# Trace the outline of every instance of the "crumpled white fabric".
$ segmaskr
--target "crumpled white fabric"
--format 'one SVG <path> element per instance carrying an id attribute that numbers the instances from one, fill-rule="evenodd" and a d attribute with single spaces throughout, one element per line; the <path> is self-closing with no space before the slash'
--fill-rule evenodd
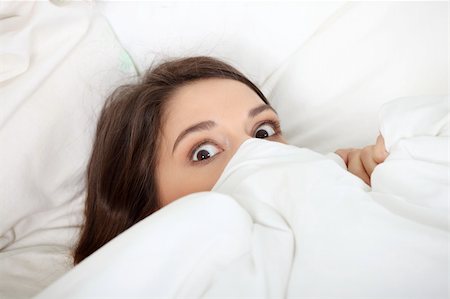
<path id="1" fill-rule="evenodd" d="M 95 14 L 91 3 L 81 2 L 69 2 L 56 5 L 49 2 L 20 1 L 4 2 L 0 4 L 0 298 L 28 298 L 34 295 L 70 269 L 72 265 L 71 251 L 78 234 L 84 208 L 83 179 L 95 128 L 97 115 L 111 89 L 136 73 L 130 59 L 103 18 Z"/>
<path id="2" fill-rule="evenodd" d="M 448 3 L 437 1 L 348 1 L 331 17 L 303 44 L 273 73 L 263 85 L 263 89 L 271 104 L 277 111 L 282 123 L 284 135 L 291 144 L 305 147 L 324 153 L 347 147 L 362 147 L 375 141 L 379 130 L 376 113 L 384 103 L 396 98 L 419 95 L 440 95 L 449 93 L 449 57 L 448 28 L 449 16 Z"/>
<path id="3" fill-rule="evenodd" d="M 375 170 L 372 189 L 360 179 L 347 171 L 330 158 L 308 149 L 255 139 L 244 142 L 229 163 L 212 191 L 192 194 L 178 200 L 137 224 L 89 257 L 35 298 L 129 297 L 152 298 L 448 298 L 448 252 L 449 228 L 435 219 L 448 212 L 448 157 L 442 161 L 434 157 L 448 148 L 448 135 L 445 130 L 434 131 L 425 139 L 414 135 L 415 120 L 420 120 L 426 128 L 438 123 L 448 126 L 448 114 L 447 97 L 435 97 L 429 102 L 423 98 L 411 98 L 406 101 L 398 100 L 386 105 L 381 115 L 382 130 L 390 151 L 388 159 Z M 426 118 L 421 117 L 423 109 L 410 109 L 412 103 L 420 103 L 434 111 Z M 406 155 L 401 149 L 401 142 L 412 140 L 409 150 L 416 150 L 417 156 Z M 435 142 L 431 148 L 426 144 L 432 139 L 439 140 L 444 137 L 447 142 Z M 397 118 L 405 118 L 400 129 L 394 127 Z M 394 184 L 388 182 L 392 175 L 396 176 Z M 408 171 L 407 175 L 399 176 L 403 171 Z M 416 192 L 422 195 L 409 197 Z M 428 107 L 424 103 L 436 103 Z M 440 166 L 444 170 L 435 173 Z"/>

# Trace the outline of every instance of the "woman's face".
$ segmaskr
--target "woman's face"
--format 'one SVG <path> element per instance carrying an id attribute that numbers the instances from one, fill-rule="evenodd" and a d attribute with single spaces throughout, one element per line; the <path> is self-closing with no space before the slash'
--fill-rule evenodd
<path id="1" fill-rule="evenodd" d="M 219 79 L 214 78 L 196 81 L 178 89 L 168 102 L 164 114 L 161 141 L 157 171 L 157 181 L 159 192 L 159 197 L 163 206 L 168 204 L 176 199 L 188 194 L 201 191 L 210 191 L 219 178 L 225 167 L 240 145 L 249 138 L 260 138 L 285 143 L 281 135 L 279 120 L 274 110 L 263 102 L 259 96 L 248 86 L 238 81 L 227 79 Z"/>

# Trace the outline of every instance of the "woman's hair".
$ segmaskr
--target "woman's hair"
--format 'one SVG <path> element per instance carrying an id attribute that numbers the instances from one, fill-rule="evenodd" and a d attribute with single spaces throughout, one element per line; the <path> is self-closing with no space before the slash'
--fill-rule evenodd
<path id="1" fill-rule="evenodd" d="M 100 114 L 91 156 L 87 169 L 87 193 L 85 205 L 85 217 L 79 240 L 73 255 L 75 264 L 77 264 L 115 237 L 139 221 L 161 208 L 157 195 L 157 186 L 155 176 L 158 159 L 157 155 L 164 108 L 171 96 L 181 87 L 198 80 L 210 78 L 219 78 L 230 79 L 242 82 L 255 91 L 264 102 L 269 104 L 264 95 L 254 84 L 235 68 L 214 58 L 201 56 L 179 59 L 165 62 L 150 70 L 136 83 L 120 86 L 109 96 Z"/>

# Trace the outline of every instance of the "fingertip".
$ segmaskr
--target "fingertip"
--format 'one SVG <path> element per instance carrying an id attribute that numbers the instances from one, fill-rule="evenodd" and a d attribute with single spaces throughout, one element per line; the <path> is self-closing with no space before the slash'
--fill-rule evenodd
<path id="1" fill-rule="evenodd" d="M 377 163 L 381 163 L 388 157 L 389 153 L 386 149 L 385 146 L 385 144 L 383 136 L 380 134 L 377 138 L 377 139 L 374 152 L 374 159 Z"/>

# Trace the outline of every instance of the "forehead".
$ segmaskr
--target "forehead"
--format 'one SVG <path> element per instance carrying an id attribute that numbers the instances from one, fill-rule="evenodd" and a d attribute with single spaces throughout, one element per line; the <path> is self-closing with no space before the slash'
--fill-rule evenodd
<path id="1" fill-rule="evenodd" d="M 242 114 L 247 114 L 250 109 L 264 103 L 257 93 L 245 84 L 235 80 L 211 78 L 196 81 L 180 88 L 172 95 L 165 109 L 165 117 L 166 123 L 177 122 L 179 126 L 187 125 L 201 121 L 208 120 L 212 120 L 218 122 L 241 117 Z"/>

